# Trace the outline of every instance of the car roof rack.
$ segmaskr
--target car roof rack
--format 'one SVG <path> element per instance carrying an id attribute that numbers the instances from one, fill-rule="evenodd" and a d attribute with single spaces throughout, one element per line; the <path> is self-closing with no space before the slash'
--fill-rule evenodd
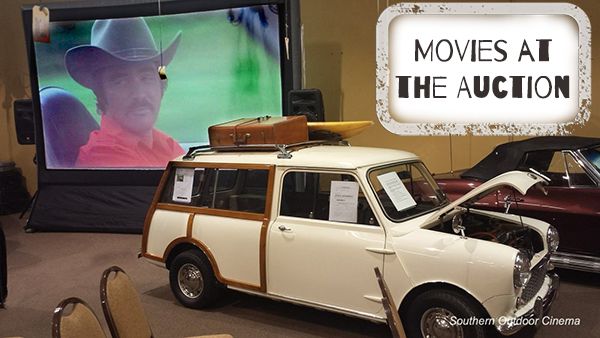
<path id="1" fill-rule="evenodd" d="M 260 144 L 244 145 L 222 146 L 201 145 L 199 146 L 190 147 L 187 153 L 183 156 L 183 160 L 192 160 L 198 155 L 209 152 L 233 152 L 256 151 L 271 151 L 275 150 L 280 152 L 277 155 L 278 158 L 287 159 L 292 158 L 292 151 L 319 145 L 334 145 L 349 146 L 348 142 L 344 140 L 335 141 L 325 140 L 312 140 L 303 142 L 291 144 Z"/>

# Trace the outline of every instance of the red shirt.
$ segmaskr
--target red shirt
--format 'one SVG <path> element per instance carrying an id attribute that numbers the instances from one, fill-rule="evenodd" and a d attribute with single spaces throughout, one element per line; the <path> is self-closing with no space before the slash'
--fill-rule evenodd
<path id="1" fill-rule="evenodd" d="M 125 130 L 115 121 L 103 114 L 101 121 L 101 128 L 92 132 L 86 145 L 80 147 L 78 156 L 75 167 L 93 168 L 165 168 L 168 161 L 185 153 L 183 149 L 175 140 L 164 133 L 154 128 L 152 131 L 152 137 L 153 143 L 151 147 L 142 142 L 140 137 Z"/>

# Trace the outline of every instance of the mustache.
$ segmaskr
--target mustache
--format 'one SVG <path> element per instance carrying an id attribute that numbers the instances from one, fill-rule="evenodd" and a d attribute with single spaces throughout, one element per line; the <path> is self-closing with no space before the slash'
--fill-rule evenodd
<path id="1" fill-rule="evenodd" d="M 136 100 L 127 105 L 127 109 L 130 110 L 134 110 L 142 108 L 149 109 L 154 109 L 155 107 L 152 103 L 147 100 L 141 99 L 143 100 Z"/>

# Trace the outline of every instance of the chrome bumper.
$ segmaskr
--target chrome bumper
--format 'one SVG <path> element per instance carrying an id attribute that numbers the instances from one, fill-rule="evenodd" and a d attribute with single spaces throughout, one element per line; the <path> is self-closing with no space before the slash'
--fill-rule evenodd
<path id="1" fill-rule="evenodd" d="M 596 273 L 600 273 L 600 257 L 567 253 L 563 252 L 555 252 L 551 257 L 551 261 L 556 267 L 569 269 L 582 271 Z"/>
<path id="2" fill-rule="evenodd" d="M 548 313 L 551 305 L 558 295 L 559 281 L 559 277 L 553 273 L 547 275 L 550 279 L 550 283 L 546 292 L 543 298 L 539 295 L 536 298 L 534 302 L 533 307 L 523 314 L 516 315 L 513 317 L 500 317 L 504 319 L 496 320 L 495 325 L 496 328 L 501 334 L 506 336 L 511 335 L 517 332 L 525 326 L 530 325 L 540 326 L 542 319 L 542 317 Z"/>

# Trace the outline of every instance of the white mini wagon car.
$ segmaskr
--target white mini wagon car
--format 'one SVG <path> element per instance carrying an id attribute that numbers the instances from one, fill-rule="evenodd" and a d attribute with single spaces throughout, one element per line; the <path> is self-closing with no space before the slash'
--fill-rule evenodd
<path id="1" fill-rule="evenodd" d="M 522 195 L 531 187 L 545 184 L 544 178 L 532 173 L 509 172 L 488 181 L 453 203 L 448 201 L 418 157 L 408 152 L 386 149 L 310 144 L 301 147 L 269 151 L 199 152 L 187 159 L 179 158 L 168 165 L 146 218 L 141 256 L 170 270 L 170 289 L 184 306 L 197 308 L 211 305 L 224 287 L 382 322 L 386 320 L 374 268 L 379 266 L 389 287 L 409 337 L 485 337 L 492 326 L 506 336 L 515 333 L 525 324 L 536 324 L 549 307 L 556 294 L 558 281 L 547 258 L 559 245 L 555 229 L 542 221 L 508 214 L 473 209 L 478 198 L 501 186 L 509 186 Z"/>

